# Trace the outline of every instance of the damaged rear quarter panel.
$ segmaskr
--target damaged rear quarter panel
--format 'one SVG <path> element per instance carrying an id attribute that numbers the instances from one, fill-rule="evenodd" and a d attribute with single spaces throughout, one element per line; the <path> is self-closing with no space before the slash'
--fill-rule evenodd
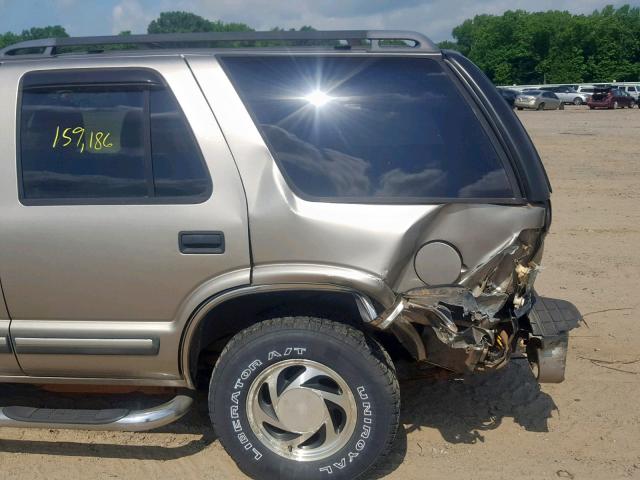
<path id="1" fill-rule="evenodd" d="M 413 227 L 421 232 L 415 241 L 414 249 L 431 241 L 440 240 L 448 242 L 459 251 L 464 266 L 458 283 L 473 288 L 473 272 L 477 272 L 507 247 L 513 243 L 524 230 L 543 229 L 545 219 L 545 208 L 541 206 L 520 205 L 447 204 L 440 209 L 424 223 L 419 222 Z M 392 288 L 398 292 L 405 292 L 425 285 L 418 277 L 411 260 L 392 282 Z"/>
<path id="2" fill-rule="evenodd" d="M 542 203 L 532 204 L 519 197 L 500 203 L 460 199 L 404 204 L 314 202 L 299 197 L 289 187 L 256 126 L 222 68 L 215 59 L 190 58 L 189 62 L 207 97 L 215 107 L 217 119 L 233 154 L 245 188 L 251 241 L 252 284 L 330 285 L 349 288 L 367 294 L 378 306 L 378 315 L 393 308 L 395 301 L 416 290 L 444 286 L 467 292 L 475 304 L 478 315 L 460 321 L 460 331 L 431 335 L 428 342 L 436 338 L 444 358 L 458 356 L 457 362 L 468 371 L 475 368 L 500 339 L 511 341 L 516 336 L 511 328 L 510 338 L 503 338 L 504 324 L 492 317 L 507 301 L 515 298 L 514 283 L 521 294 L 523 283 L 528 290 L 536 269 L 518 272 L 529 265 L 517 265 L 523 254 L 522 244 L 538 244 L 532 250 L 538 250 L 545 231 L 546 210 Z M 423 245 L 436 241 L 450 245 L 459 255 L 461 271 L 447 276 L 448 285 L 427 285 L 419 278 L 415 267 L 416 255 Z M 425 356 L 425 346 L 411 321 L 402 315 L 396 329 L 403 327 L 399 340 L 414 344 L 409 349 L 417 358 Z M 438 263 L 430 267 L 429 254 L 420 258 L 420 267 L 438 271 Z M 527 148 L 533 149 L 523 130 L 520 141 Z M 548 200 L 548 188 L 539 193 L 540 202 Z M 369 279 L 374 279 L 385 288 L 371 288 Z M 426 341 L 426 357 L 434 356 Z M 520 242 L 521 235 L 534 242 Z M 505 346 L 500 353 L 508 358 Z M 510 310 L 503 321 L 509 323 Z M 423 323 L 425 332 L 433 328 Z M 469 322 L 475 322 L 476 328 L 469 328 Z M 493 363 L 503 361 L 499 354 Z M 534 149 L 531 154 L 540 163 Z"/>

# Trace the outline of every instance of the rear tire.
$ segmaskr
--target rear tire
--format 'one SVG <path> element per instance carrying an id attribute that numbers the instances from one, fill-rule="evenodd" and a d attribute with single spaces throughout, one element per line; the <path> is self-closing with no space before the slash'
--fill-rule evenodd
<path id="1" fill-rule="evenodd" d="M 222 444 L 243 472 L 252 478 L 267 479 L 301 478 L 306 479 L 351 479 L 362 475 L 391 449 L 399 421 L 400 397 L 398 382 L 390 358 L 379 343 L 356 328 L 328 320 L 308 317 L 287 317 L 264 321 L 239 333 L 228 343 L 217 362 L 210 381 L 209 406 L 211 419 Z"/>
<path id="2" fill-rule="evenodd" d="M 579 106 L 583 104 L 583 102 L 582 98 L 578 97 L 576 97 L 575 99 L 574 97 L 573 103 L 574 105 Z"/>
<path id="3" fill-rule="evenodd" d="M 538 111 L 544 110 L 545 104 L 544 102 L 543 102 L 538 105 L 537 110 L 540 110 Z"/>

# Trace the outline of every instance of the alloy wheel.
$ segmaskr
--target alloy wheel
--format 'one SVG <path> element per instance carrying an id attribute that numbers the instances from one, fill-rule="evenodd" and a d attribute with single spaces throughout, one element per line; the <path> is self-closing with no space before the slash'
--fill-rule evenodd
<path id="1" fill-rule="evenodd" d="M 265 369 L 252 383 L 247 396 L 246 405 L 248 421 L 253 432 L 267 448 L 284 457 L 300 461 L 312 461 L 327 458 L 342 448 L 350 438 L 355 428 L 357 417 L 357 409 L 354 396 L 343 378 L 330 368 L 317 362 L 303 359 L 281 361 Z"/>

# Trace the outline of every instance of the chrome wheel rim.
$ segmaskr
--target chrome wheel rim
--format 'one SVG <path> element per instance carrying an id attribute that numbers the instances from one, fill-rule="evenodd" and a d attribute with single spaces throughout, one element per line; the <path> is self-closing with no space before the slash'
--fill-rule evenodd
<path id="1" fill-rule="evenodd" d="M 355 428 L 357 417 L 357 411 L 355 399 L 350 389 L 342 377 L 330 368 L 317 362 L 303 359 L 281 361 L 267 368 L 251 383 L 246 402 L 248 422 L 254 434 L 270 450 L 286 458 L 298 461 L 312 461 L 324 459 L 339 451 L 350 439 Z"/>

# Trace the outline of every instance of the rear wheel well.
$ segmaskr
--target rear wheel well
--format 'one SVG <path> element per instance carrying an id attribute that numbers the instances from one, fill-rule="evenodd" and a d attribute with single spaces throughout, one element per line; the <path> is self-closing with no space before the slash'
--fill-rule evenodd
<path id="1" fill-rule="evenodd" d="M 337 322 L 351 325 L 361 329 L 366 328 L 354 294 L 348 292 L 332 291 L 279 291 L 249 294 L 229 300 L 215 307 L 202 318 L 189 346 L 189 363 L 191 367 L 189 374 L 197 387 L 206 388 L 214 365 L 221 352 L 234 335 L 255 324 L 268 319 L 289 316 L 309 316 L 328 319 Z M 370 332 L 387 349 L 393 360 L 407 353 L 392 334 L 371 330 Z"/>

